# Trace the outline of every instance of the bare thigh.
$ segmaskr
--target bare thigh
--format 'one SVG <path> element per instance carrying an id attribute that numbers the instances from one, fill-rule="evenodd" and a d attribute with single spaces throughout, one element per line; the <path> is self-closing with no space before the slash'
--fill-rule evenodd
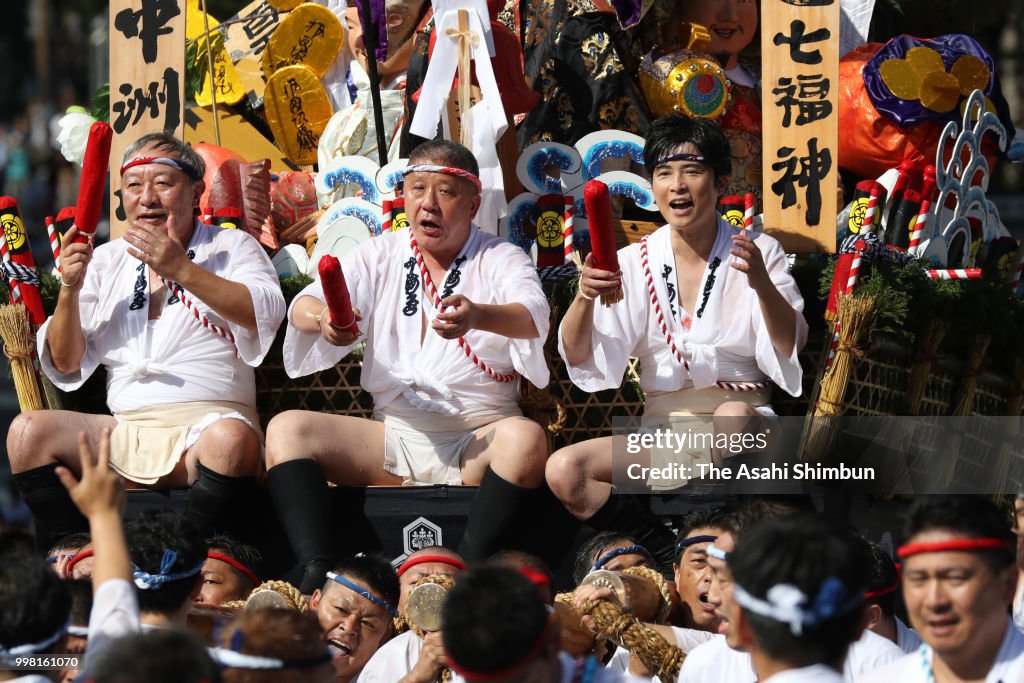
<path id="1" fill-rule="evenodd" d="M 55 463 L 61 463 L 78 475 L 81 471 L 80 458 L 78 448 L 78 433 L 84 432 L 92 452 L 97 454 L 103 428 L 114 429 L 118 421 L 110 415 L 98 415 L 59 410 L 37 410 L 17 416 L 8 431 L 7 447 L 12 469 L 15 473 Z"/>
<path id="2" fill-rule="evenodd" d="M 504 480 L 525 488 L 535 488 L 543 484 L 545 463 L 548 455 L 547 437 L 543 429 L 538 423 L 524 417 L 508 417 L 477 429 L 473 439 L 467 446 L 460 460 L 460 468 L 463 482 L 468 485 L 478 485 L 488 467 Z"/>
<path id="3" fill-rule="evenodd" d="M 401 485 L 403 479 L 384 470 L 384 424 L 378 421 L 347 416 L 323 414 L 306 411 L 288 411 L 274 417 L 268 426 L 266 434 L 266 455 L 268 468 L 291 460 L 312 459 L 319 463 L 327 480 L 339 485 L 352 486 L 383 485 Z"/>

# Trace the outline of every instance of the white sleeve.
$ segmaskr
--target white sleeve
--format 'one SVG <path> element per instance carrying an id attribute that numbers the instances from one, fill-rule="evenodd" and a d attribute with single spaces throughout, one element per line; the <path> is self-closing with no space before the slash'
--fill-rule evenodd
<path id="1" fill-rule="evenodd" d="M 619 387 L 634 349 L 647 332 L 647 318 L 648 308 L 644 274 L 639 264 L 638 249 L 634 254 L 634 245 L 619 251 L 619 261 L 622 274 L 624 299 L 608 307 L 597 301 L 592 304 L 593 321 L 592 356 L 577 365 L 566 364 L 570 380 L 583 391 L 592 392 Z M 558 333 L 558 348 L 563 361 L 566 357 L 562 335 L 565 323 L 564 317 Z"/>
<path id="2" fill-rule="evenodd" d="M 714 639 L 718 635 L 707 631 L 672 626 L 671 629 L 676 640 L 676 644 L 684 653 L 688 653 L 695 648 Z"/>
<path id="3" fill-rule="evenodd" d="M 86 349 L 77 372 L 62 374 L 54 367 L 47 340 L 49 328 L 52 317 L 47 319 L 36 334 L 37 355 L 42 369 L 56 387 L 64 391 L 74 391 L 81 387 L 102 363 L 102 352 L 98 349 L 97 338 L 103 334 L 107 320 L 100 320 L 100 280 L 99 271 L 107 268 L 109 249 L 94 251 L 94 258 L 86 272 L 85 281 L 79 293 L 79 315 L 82 329 L 86 342 Z"/>
<path id="4" fill-rule="evenodd" d="M 383 238 L 373 238 L 342 258 L 341 264 L 353 307 L 359 309 L 362 317 L 359 327 L 362 334 L 353 344 L 342 347 L 332 345 L 319 334 L 300 331 L 290 322 L 296 302 L 303 296 L 311 296 L 323 302 L 327 301 L 319 278 L 304 288 L 293 300 L 287 314 L 286 333 L 283 348 L 283 359 L 286 372 L 292 378 L 302 377 L 332 367 L 359 345 L 372 328 L 374 317 L 376 266 L 387 267 L 381 261 L 384 255 L 377 247 Z"/>
<path id="5" fill-rule="evenodd" d="M 139 610 L 135 585 L 123 579 L 109 579 L 100 585 L 95 594 L 89 620 L 89 633 L 88 644 L 80 676 L 82 680 L 88 680 L 91 670 L 109 646 L 120 637 L 140 632 Z"/>
<path id="6" fill-rule="evenodd" d="M 532 262 L 526 253 L 513 245 L 502 245 L 501 258 L 495 260 L 501 271 L 494 274 L 493 282 L 497 285 L 497 300 L 498 304 L 519 303 L 526 307 L 538 332 L 538 336 L 531 338 L 509 339 L 509 349 L 514 369 L 539 388 L 545 387 L 549 380 L 549 368 L 544 355 L 544 347 L 550 329 L 550 307 Z"/>
<path id="7" fill-rule="evenodd" d="M 256 330 L 251 330 L 230 321 L 226 321 L 234 337 L 239 356 L 244 362 L 253 367 L 259 366 L 274 341 L 285 312 L 285 302 L 276 271 L 260 244 L 250 235 L 241 232 L 239 241 L 232 255 L 230 271 L 223 277 L 246 286 L 252 299 L 256 320 Z"/>
<path id="8" fill-rule="evenodd" d="M 762 236 L 758 240 L 769 276 L 781 294 L 796 312 L 794 346 L 792 353 L 787 357 L 779 353 L 773 345 L 759 305 L 756 298 L 751 311 L 751 324 L 755 339 L 755 356 L 758 367 L 776 384 L 792 396 L 799 396 L 802 392 L 802 378 L 803 372 L 797 354 L 807 342 L 808 325 L 803 315 L 804 303 L 795 281 L 789 272 L 788 260 L 780 244 L 773 239 Z"/>

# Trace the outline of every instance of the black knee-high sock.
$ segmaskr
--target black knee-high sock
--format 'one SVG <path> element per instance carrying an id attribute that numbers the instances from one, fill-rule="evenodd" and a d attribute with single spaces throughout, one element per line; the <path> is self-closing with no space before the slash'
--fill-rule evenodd
<path id="1" fill-rule="evenodd" d="M 253 489 L 254 477 L 234 477 L 218 473 L 201 464 L 197 464 L 199 477 L 190 489 L 185 516 L 194 522 L 202 532 L 205 538 L 212 536 L 215 532 L 228 530 L 231 520 L 236 518 L 239 507 L 245 503 L 247 498 Z"/>
<path id="2" fill-rule="evenodd" d="M 488 467 L 481 481 L 471 506 L 466 528 L 459 549 L 460 554 L 469 562 L 482 561 L 496 551 L 504 548 L 503 544 L 510 536 L 521 516 L 524 508 L 533 493 L 533 489 L 524 488 L 508 482 L 496 474 Z"/>
<path id="3" fill-rule="evenodd" d="M 79 511 L 55 473 L 57 464 L 50 464 L 13 475 L 13 479 L 21 497 L 32 513 L 37 525 L 37 547 L 44 550 L 48 549 L 50 544 L 69 534 L 88 531 L 89 527 L 86 519 Z"/>
<path id="4" fill-rule="evenodd" d="M 670 529 L 659 520 L 650 509 L 648 500 L 639 496 L 613 493 L 605 504 L 584 523 L 600 531 L 615 531 L 627 533 L 632 536 L 652 554 L 658 565 L 657 569 L 663 573 L 671 574 L 674 555 L 675 536 Z"/>
<path id="5" fill-rule="evenodd" d="M 322 587 L 326 571 L 330 570 L 338 555 L 331 522 L 333 518 L 330 493 L 321 468 L 315 460 L 300 459 L 285 462 L 272 467 L 268 472 L 268 480 L 272 501 L 298 561 L 303 566 L 304 576 L 300 590 L 305 594 L 310 594 L 314 589 Z"/>

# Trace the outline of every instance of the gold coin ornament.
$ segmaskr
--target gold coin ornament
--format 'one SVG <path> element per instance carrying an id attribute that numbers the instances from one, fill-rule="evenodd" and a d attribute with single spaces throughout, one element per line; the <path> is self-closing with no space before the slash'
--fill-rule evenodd
<path id="1" fill-rule="evenodd" d="M 542 212 L 537 221 L 537 238 L 538 246 L 544 248 L 552 248 L 561 246 L 564 241 L 564 218 L 563 214 L 556 211 L 546 210 Z"/>
<path id="2" fill-rule="evenodd" d="M 304 65 L 310 68 L 318 77 L 322 76 L 334 62 L 342 46 L 343 30 L 340 22 L 334 12 L 320 5 L 307 2 L 294 8 L 273 33 L 264 52 L 262 64 L 264 73 L 269 75 L 284 67 L 294 65 Z"/>
<path id="3" fill-rule="evenodd" d="M 306 66 L 286 66 L 275 72 L 268 81 L 265 93 L 265 114 L 278 146 L 292 162 L 298 165 L 311 165 L 317 162 L 318 142 L 333 112 L 328 96 L 316 74 Z"/>
<path id="4" fill-rule="evenodd" d="M 744 221 L 744 212 L 736 209 L 731 209 L 724 214 L 724 219 L 736 228 L 742 228 Z"/>
<path id="5" fill-rule="evenodd" d="M 729 91 L 731 85 L 719 63 L 709 55 L 680 48 L 658 56 L 655 50 L 643 57 L 639 73 L 640 87 L 651 110 L 656 116 L 677 113 L 714 120 L 720 118 L 729 103 Z"/>
<path id="6" fill-rule="evenodd" d="M 919 99 L 922 105 L 930 110 L 941 113 L 946 113 L 955 109 L 960 99 L 960 84 L 956 77 L 944 71 L 930 73 L 922 79 Z"/>
<path id="7" fill-rule="evenodd" d="M 303 0 L 266 0 L 268 5 L 281 12 L 287 12 L 292 10 L 302 4 Z"/>
<path id="8" fill-rule="evenodd" d="M 891 59 L 884 62 L 880 67 L 880 74 L 885 85 L 889 87 L 893 94 L 902 99 L 913 100 L 918 98 L 922 78 L 908 61 L 901 59 Z"/>
<path id="9" fill-rule="evenodd" d="M 927 47 L 915 47 L 907 51 L 905 59 L 922 80 L 927 75 L 936 71 L 945 72 L 945 67 L 941 57 L 935 50 Z"/>
<path id="10" fill-rule="evenodd" d="M 447 597 L 448 589 L 436 583 L 425 583 L 414 588 L 409 595 L 406 610 L 406 618 L 409 623 L 424 632 L 440 631 L 441 625 L 441 612 Z"/>
<path id="11" fill-rule="evenodd" d="M 961 95 L 968 96 L 976 89 L 984 91 L 988 89 L 991 78 L 991 72 L 982 60 L 973 55 L 964 55 L 957 59 L 949 71 L 959 82 Z"/>
<path id="12" fill-rule="evenodd" d="M 12 252 L 18 252 L 24 248 L 26 241 L 26 235 L 24 225 L 20 216 L 16 213 L 5 213 L 0 216 L 0 222 L 8 248 Z"/>
<path id="13" fill-rule="evenodd" d="M 864 219 L 869 201 L 869 197 L 862 197 L 855 200 L 852 204 L 848 220 L 847 226 L 850 233 L 855 234 L 859 234 Z"/>

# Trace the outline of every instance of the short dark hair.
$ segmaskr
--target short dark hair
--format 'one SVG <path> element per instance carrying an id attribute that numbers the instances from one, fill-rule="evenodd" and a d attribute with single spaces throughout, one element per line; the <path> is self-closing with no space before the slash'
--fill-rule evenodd
<path id="1" fill-rule="evenodd" d="M 16 646 L 43 642 L 53 637 L 67 624 L 71 608 L 71 598 L 67 589 L 56 574 L 43 559 L 15 548 L 0 554 L 0 632 L 0 647 L 8 649 Z"/>
<path id="2" fill-rule="evenodd" d="M 390 562 L 378 555 L 361 554 L 356 556 L 344 559 L 335 564 L 333 572 L 340 575 L 344 575 L 351 578 L 383 599 L 397 609 L 400 593 L 400 585 L 395 571 Z M 330 579 L 325 579 L 323 590 L 335 582 Z"/>
<path id="3" fill-rule="evenodd" d="M 601 531 L 590 538 L 581 545 L 575 557 L 573 568 L 573 580 L 577 586 L 589 574 L 594 563 L 598 558 L 601 551 L 611 545 L 618 543 L 638 544 L 637 538 L 624 532 L 612 531 Z"/>
<path id="4" fill-rule="evenodd" d="M 252 571 L 258 577 L 262 576 L 262 556 L 259 550 L 253 546 L 241 542 L 229 536 L 221 534 L 208 539 L 207 544 L 210 552 L 217 551 L 235 560 Z M 230 569 L 242 580 L 251 583 L 251 579 L 233 566 Z"/>
<path id="5" fill-rule="evenodd" d="M 165 551 L 172 551 L 178 556 L 168 572 L 175 573 L 191 570 L 205 562 L 208 549 L 201 531 L 191 520 L 170 510 L 145 510 L 126 525 L 125 534 L 131 560 L 138 570 L 153 574 L 159 574 Z M 203 580 L 200 572 L 190 576 L 163 584 L 156 590 L 137 590 L 140 612 L 171 615 L 185 605 L 197 584 Z"/>
<path id="6" fill-rule="evenodd" d="M 704 528 L 721 528 L 726 512 L 725 508 L 720 506 L 712 506 L 708 507 L 697 507 L 690 510 L 679 517 L 676 526 L 677 530 L 677 542 L 685 539 L 693 530 Z"/>
<path id="7" fill-rule="evenodd" d="M 951 495 L 923 496 L 916 499 L 907 514 L 904 530 L 905 543 L 917 535 L 932 530 L 944 530 L 966 538 L 993 538 L 1005 541 L 1006 548 L 981 551 L 979 554 L 994 573 L 998 573 L 1015 564 L 1016 558 L 1015 536 L 1012 532 L 1012 517 L 985 497 L 961 494 Z"/>
<path id="8" fill-rule="evenodd" d="M 409 164 L 413 165 L 429 161 L 439 162 L 447 166 L 464 170 L 478 176 L 480 174 L 478 161 L 470 150 L 461 144 L 445 139 L 439 138 L 423 142 L 414 148 L 409 156 Z"/>
<path id="9" fill-rule="evenodd" d="M 729 557 L 728 563 L 737 591 L 744 590 L 756 599 L 765 600 L 770 589 L 781 584 L 791 584 L 801 591 L 812 605 L 832 581 L 838 580 L 832 601 L 837 613 L 822 617 L 818 624 L 804 624 L 801 635 L 794 635 L 789 625 L 743 608 L 757 645 L 771 657 L 798 667 L 820 664 L 841 665 L 851 642 L 857 637 L 861 625 L 863 610 L 862 596 L 867 580 L 868 555 L 865 544 L 859 542 L 848 529 L 820 515 L 799 514 L 764 520 L 746 531 Z M 743 607 L 734 592 L 734 599 Z"/>
<path id="10" fill-rule="evenodd" d="M 739 507 L 725 514 L 721 524 L 723 529 L 731 534 L 736 541 L 756 524 L 764 519 L 782 517 L 803 512 L 810 512 L 814 510 L 813 504 L 804 497 L 779 496 L 781 497 L 765 497 L 749 499 Z"/>
<path id="11" fill-rule="evenodd" d="M 705 159 L 705 164 L 712 169 L 717 178 L 731 175 L 732 170 L 730 145 L 724 133 L 718 125 L 707 119 L 696 117 L 692 118 L 677 114 L 658 117 L 649 127 L 643 152 L 645 169 L 648 176 L 652 176 L 659 160 L 674 153 L 683 145 L 687 143 L 693 144 Z"/>
<path id="12" fill-rule="evenodd" d="M 489 566 L 464 572 L 448 594 L 442 610 L 442 637 L 448 658 L 465 669 L 486 674 L 505 670 L 520 664 L 542 636 L 549 613 L 534 585 L 517 571 L 506 567 Z"/>
<path id="13" fill-rule="evenodd" d="M 244 654 L 281 659 L 296 662 L 307 662 L 325 657 L 328 652 L 327 644 L 323 639 L 321 627 L 315 615 L 284 608 L 267 608 L 245 612 L 226 629 L 222 641 L 224 645 Z M 311 669 L 303 665 L 289 668 L 262 670 L 258 669 L 228 668 L 223 675 L 225 683 L 302 683 L 310 679 Z M 324 659 L 324 666 L 330 666 L 330 659 Z"/>
<path id="14" fill-rule="evenodd" d="M 867 597 L 866 602 L 879 606 L 885 616 L 894 617 L 899 591 L 899 576 L 895 563 L 889 554 L 881 545 L 861 539 L 862 543 L 866 544 L 870 559 L 868 579 L 866 589 L 868 593 L 882 592 L 880 594 Z"/>
<path id="15" fill-rule="evenodd" d="M 64 579 L 63 582 L 70 595 L 71 600 L 70 619 L 73 626 L 88 626 L 93 602 L 92 579 Z"/>
<path id="16" fill-rule="evenodd" d="M 88 532 L 75 532 L 62 537 L 55 543 L 51 547 L 48 553 L 49 556 L 59 555 L 62 551 L 73 550 L 77 551 L 91 542 L 91 534 Z"/>
<path id="17" fill-rule="evenodd" d="M 204 644 L 196 635 L 181 629 L 156 629 L 117 638 L 99 656 L 94 667 L 92 679 L 96 683 L 136 683 L 143 680 L 149 683 L 217 683 L 221 680 L 220 671 L 210 657 Z"/>

